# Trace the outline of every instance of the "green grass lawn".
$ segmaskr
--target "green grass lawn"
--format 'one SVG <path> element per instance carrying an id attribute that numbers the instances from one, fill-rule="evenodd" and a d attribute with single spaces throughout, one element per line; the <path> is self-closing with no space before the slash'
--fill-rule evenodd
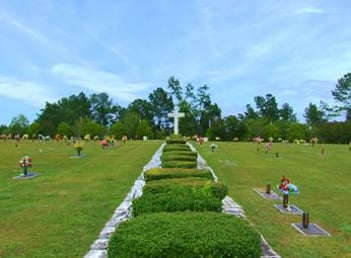
<path id="1" fill-rule="evenodd" d="M 220 181 L 224 182 L 229 187 L 229 195 L 243 207 L 249 221 L 253 223 L 275 250 L 283 257 L 351 257 L 351 153 L 346 145 L 319 145 L 306 147 L 301 145 L 274 143 L 270 153 L 264 154 L 264 144 L 258 145 L 251 143 L 229 143 L 219 142 L 216 150 L 212 153 L 208 143 L 202 146 L 195 145 L 207 162 L 215 171 Z M 310 223 L 316 223 L 331 234 L 331 237 L 322 237 L 304 236 L 297 232 L 290 224 L 301 221 L 301 215 L 283 215 L 273 206 L 282 202 L 263 199 L 252 188 L 257 187 L 265 187 L 266 183 L 271 183 L 274 191 L 278 193 L 277 187 L 283 174 L 299 187 L 300 195 L 290 197 L 290 202 L 310 214 Z M 322 147 L 326 152 L 321 154 Z M 256 151 L 259 145 L 260 151 Z M 278 151 L 279 157 L 275 157 Z"/>
<path id="2" fill-rule="evenodd" d="M 115 209 L 125 197 L 146 164 L 163 141 L 135 142 L 128 142 L 112 149 L 103 150 L 97 143 L 92 142 L 85 144 L 83 151 L 88 157 L 81 159 L 74 159 L 69 157 L 75 154 L 73 147 L 63 143 L 52 142 L 48 144 L 21 141 L 16 149 L 14 141 L 0 142 L 0 257 L 83 257 L 99 234 L 104 225 L 111 217 Z M 208 143 L 201 146 L 194 144 L 207 162 L 215 171 L 220 180 L 229 187 L 229 195 L 243 207 L 248 218 L 282 257 L 351 257 L 351 210 L 350 206 L 351 182 L 351 153 L 346 145 L 317 145 L 313 146 L 273 144 L 272 153 L 264 154 L 264 145 L 260 145 L 260 152 L 255 151 L 257 146 L 251 143 L 220 143 L 213 154 Z M 302 221 L 299 215 L 282 215 L 273 205 L 281 202 L 265 200 L 253 191 L 253 187 L 264 187 L 267 182 L 272 183 L 273 191 L 284 174 L 300 188 L 301 195 L 290 197 L 291 203 L 310 213 L 310 223 L 317 223 L 330 233 L 333 237 L 306 237 L 297 232 L 290 224 Z M 22 155 L 30 155 L 33 159 L 33 171 L 40 172 L 41 176 L 28 180 L 16 180 L 12 178 L 21 172 L 18 163 Z M 325 150 L 325 155 L 320 154 L 322 146 Z M 276 158 L 275 152 L 279 152 L 279 158 Z"/>
<path id="3" fill-rule="evenodd" d="M 143 167 L 161 145 L 162 141 L 136 142 L 128 142 L 111 149 L 102 150 L 98 143 L 90 142 L 84 145 L 82 153 L 88 154 L 86 158 L 79 159 L 71 158 L 75 153 L 73 147 L 63 143 L 51 142 L 47 144 L 28 141 L 21 141 L 16 148 L 14 141 L 0 142 L 0 257 L 83 257 L 93 242 L 98 236 L 105 223 L 109 220 L 117 206 L 121 203 L 141 172 Z M 30 155 L 33 160 L 33 167 L 29 170 L 41 173 L 39 177 L 28 180 L 16 180 L 12 178 L 22 173 L 18 163 L 23 155 Z"/>

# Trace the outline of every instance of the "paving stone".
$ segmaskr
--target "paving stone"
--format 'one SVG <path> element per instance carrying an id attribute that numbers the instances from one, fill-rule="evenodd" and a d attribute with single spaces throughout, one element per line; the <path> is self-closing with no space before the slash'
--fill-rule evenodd
<path id="1" fill-rule="evenodd" d="M 108 245 L 108 240 L 106 239 L 98 239 L 92 244 L 91 249 L 94 250 L 106 250 Z"/>
<path id="2" fill-rule="evenodd" d="M 83 257 L 86 258 L 106 258 L 107 256 L 107 251 L 105 250 L 91 250 Z"/>
<path id="3" fill-rule="evenodd" d="M 100 233 L 99 238 L 102 239 L 108 239 L 113 232 L 115 231 L 115 227 L 105 227 Z"/>

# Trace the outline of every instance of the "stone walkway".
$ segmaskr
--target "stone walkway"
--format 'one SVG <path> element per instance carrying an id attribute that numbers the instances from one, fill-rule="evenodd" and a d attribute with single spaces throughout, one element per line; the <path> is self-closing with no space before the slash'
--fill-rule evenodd
<path id="1" fill-rule="evenodd" d="M 161 157 L 163 148 L 166 144 L 162 144 L 153 156 L 149 163 L 145 165 L 141 174 L 137 179 L 126 197 L 116 209 L 110 220 L 106 223 L 99 236 L 90 247 L 90 249 L 84 258 L 107 258 L 107 252 L 108 242 L 110 235 L 115 231 L 119 224 L 131 218 L 132 205 L 132 201 L 142 195 L 142 189 L 145 184 L 144 177 L 144 172 L 155 167 L 161 167 Z M 245 213 L 241 206 L 230 197 L 226 196 L 222 201 L 222 212 L 228 214 L 236 216 L 240 218 L 246 219 Z M 261 245 L 263 250 L 263 254 L 262 258 L 281 258 L 270 246 L 261 234 Z M 206 168 L 210 170 L 215 181 L 219 181 L 213 169 L 207 166 L 205 160 L 198 154 L 198 168 Z M 197 152 L 193 145 L 187 143 L 193 151 Z"/>

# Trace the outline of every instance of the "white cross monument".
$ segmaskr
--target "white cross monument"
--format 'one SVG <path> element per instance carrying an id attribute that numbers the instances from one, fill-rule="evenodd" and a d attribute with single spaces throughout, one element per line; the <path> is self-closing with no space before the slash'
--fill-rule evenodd
<path id="1" fill-rule="evenodd" d="M 179 108 L 177 105 L 172 113 L 168 113 L 168 117 L 173 117 L 174 119 L 174 135 L 178 135 L 179 131 L 179 118 L 183 117 L 186 115 L 183 113 L 179 112 Z"/>

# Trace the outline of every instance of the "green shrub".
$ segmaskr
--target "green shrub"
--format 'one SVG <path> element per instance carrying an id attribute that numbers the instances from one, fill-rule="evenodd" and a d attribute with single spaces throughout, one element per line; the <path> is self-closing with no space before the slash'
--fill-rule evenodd
<path id="1" fill-rule="evenodd" d="M 163 151 L 162 156 L 173 155 L 179 155 L 192 156 L 197 157 L 198 155 L 198 153 L 196 152 L 194 152 L 190 150 L 171 150 L 173 151 L 164 152 Z"/>
<path id="2" fill-rule="evenodd" d="M 172 155 L 170 152 L 169 154 L 171 155 L 163 155 L 161 156 L 161 160 L 162 162 L 175 161 L 188 161 L 197 162 L 197 157 L 192 155 Z"/>
<path id="3" fill-rule="evenodd" d="M 166 161 L 162 162 L 162 167 L 167 168 L 196 168 L 197 166 L 197 161 L 179 161 L 175 160 L 177 161 Z"/>
<path id="4" fill-rule="evenodd" d="M 122 223 L 118 227 L 109 240 L 108 253 L 108 258 L 127 258 L 131 257 L 154 258 L 175 258 L 184 257 L 188 258 L 197 257 L 243 257 L 247 258 L 252 257 L 260 257 L 262 253 L 261 242 L 260 236 L 246 221 L 239 218 L 221 213 L 215 213 L 207 212 L 201 213 L 184 212 L 180 213 L 157 213 L 141 216 Z"/>
<path id="5" fill-rule="evenodd" d="M 188 187 L 195 188 L 203 188 L 211 194 L 212 196 L 221 200 L 227 195 L 228 191 L 227 186 L 220 182 L 215 182 L 206 178 L 189 177 L 187 178 L 183 178 L 165 179 L 147 182 L 143 189 L 143 194 L 147 194 L 156 193 L 154 194 L 162 193 L 166 193 L 171 191 L 175 188 L 184 188 Z"/>
<path id="6" fill-rule="evenodd" d="M 176 150 L 183 151 L 191 151 L 190 147 L 188 145 L 184 144 L 168 144 L 167 146 L 166 144 L 162 150 L 163 152 L 174 151 L 178 151 Z"/>
<path id="7" fill-rule="evenodd" d="M 168 144 L 185 144 L 186 142 L 186 140 L 180 139 L 167 139 L 166 142 Z"/>
<path id="8" fill-rule="evenodd" d="M 144 192 L 142 196 L 134 200 L 132 205 L 133 207 L 133 216 L 138 216 L 141 214 L 155 212 L 165 212 L 188 211 L 186 210 L 195 211 L 214 211 L 221 212 L 222 202 L 221 203 L 222 198 L 218 198 L 212 194 L 210 187 L 205 187 L 205 185 L 199 186 L 186 185 L 178 184 L 174 184 L 164 188 L 158 193 L 150 191 Z"/>
<path id="9" fill-rule="evenodd" d="M 170 178 L 179 178 L 196 177 L 205 178 L 213 180 L 213 177 L 210 171 L 206 169 L 192 169 L 172 168 L 153 168 L 144 172 L 144 177 L 146 181 L 165 179 Z"/>

